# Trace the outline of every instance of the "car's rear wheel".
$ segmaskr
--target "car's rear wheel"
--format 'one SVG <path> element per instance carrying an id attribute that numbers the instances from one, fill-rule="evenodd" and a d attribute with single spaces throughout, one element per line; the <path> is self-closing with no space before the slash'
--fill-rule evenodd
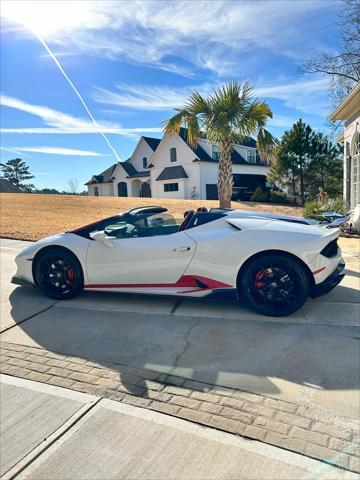
<path id="1" fill-rule="evenodd" d="M 34 272 L 34 277 L 37 285 L 45 294 L 51 298 L 59 300 L 64 299 L 68 299 L 73 297 L 83 289 L 83 274 L 81 266 L 77 258 L 70 252 L 64 249 L 58 248 L 52 248 L 46 250 L 35 259 Z"/>
<path id="2" fill-rule="evenodd" d="M 309 281 L 307 273 L 301 263 L 290 257 L 281 255 L 264 254 L 264 255 L 256 258 L 245 266 L 244 270 L 240 272 L 239 287 L 241 297 L 256 310 L 262 314 L 276 317 L 289 315 L 299 309 L 305 302 L 309 295 L 310 287 Z"/>

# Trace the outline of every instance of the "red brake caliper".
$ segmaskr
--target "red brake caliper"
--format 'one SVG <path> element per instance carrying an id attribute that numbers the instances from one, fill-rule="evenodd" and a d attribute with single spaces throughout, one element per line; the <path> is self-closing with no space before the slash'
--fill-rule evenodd
<path id="1" fill-rule="evenodd" d="M 258 272 L 255 278 L 255 287 L 258 288 L 262 288 L 266 285 L 265 284 L 262 280 L 264 279 L 266 274 L 266 270 L 260 270 L 262 271 Z"/>
<path id="2" fill-rule="evenodd" d="M 67 278 L 66 282 L 67 286 L 71 286 L 73 283 L 75 276 L 75 272 L 73 268 L 71 266 L 69 269 L 68 267 L 66 274 Z"/>

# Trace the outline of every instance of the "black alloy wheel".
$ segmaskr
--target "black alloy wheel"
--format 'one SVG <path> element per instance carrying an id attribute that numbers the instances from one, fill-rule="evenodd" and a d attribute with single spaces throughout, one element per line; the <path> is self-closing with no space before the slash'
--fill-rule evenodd
<path id="1" fill-rule="evenodd" d="M 240 294 L 251 306 L 262 314 L 277 317 L 290 315 L 299 309 L 305 302 L 309 295 L 310 288 L 308 276 L 304 268 L 300 263 L 290 257 L 279 255 L 273 255 L 269 254 L 257 258 L 246 267 L 244 272 L 241 273 L 240 284 Z"/>
<path id="2" fill-rule="evenodd" d="M 41 290 L 49 297 L 57 300 L 73 298 L 83 287 L 83 275 L 81 266 L 78 260 L 72 253 L 62 249 L 58 249 L 54 248 L 46 251 L 36 260 L 36 264 L 34 270 L 34 275 L 36 283 Z"/>

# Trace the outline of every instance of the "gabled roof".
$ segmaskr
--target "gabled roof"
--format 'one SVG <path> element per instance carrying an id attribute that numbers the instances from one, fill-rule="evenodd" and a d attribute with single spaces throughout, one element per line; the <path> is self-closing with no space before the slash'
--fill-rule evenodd
<path id="1" fill-rule="evenodd" d="M 108 183 L 110 182 L 117 164 L 114 164 L 108 168 L 98 175 L 93 175 L 93 177 L 87 182 L 84 184 L 87 185 L 93 183 Z"/>
<path id="2" fill-rule="evenodd" d="M 94 175 L 89 181 L 84 184 L 87 185 L 97 183 L 108 183 L 112 181 L 114 171 L 117 165 L 121 165 L 121 166 L 125 171 L 130 178 L 145 177 L 151 176 L 149 171 L 142 171 L 138 172 L 135 168 L 130 162 L 130 159 L 122 162 L 117 162 L 119 163 L 113 165 L 98 175 Z"/>
<path id="3" fill-rule="evenodd" d="M 161 141 L 161 139 L 154 138 L 150 137 L 142 136 L 142 137 L 147 143 L 154 152 L 155 152 L 157 148 Z"/>
<path id="4" fill-rule="evenodd" d="M 180 127 L 179 136 L 184 140 L 199 159 L 200 161 L 204 161 L 218 163 L 219 160 L 213 158 L 197 143 L 195 147 L 191 146 L 188 142 L 188 133 L 187 128 Z M 233 147 L 232 152 L 232 164 L 248 164 L 245 158 L 237 151 Z M 256 148 L 256 142 L 253 138 L 249 137 L 245 137 L 241 144 L 242 145 L 247 147 Z"/>
<path id="5" fill-rule="evenodd" d="M 188 176 L 186 172 L 182 166 L 170 166 L 172 167 L 167 167 L 163 169 L 163 170 L 160 174 L 156 179 L 156 181 L 167 180 L 173 179 L 188 178 Z"/>
<path id="6" fill-rule="evenodd" d="M 137 171 L 134 166 L 130 163 L 130 159 L 127 160 L 123 162 L 119 162 L 119 163 L 123 168 L 125 171 L 130 177 L 136 174 L 137 172 Z"/>

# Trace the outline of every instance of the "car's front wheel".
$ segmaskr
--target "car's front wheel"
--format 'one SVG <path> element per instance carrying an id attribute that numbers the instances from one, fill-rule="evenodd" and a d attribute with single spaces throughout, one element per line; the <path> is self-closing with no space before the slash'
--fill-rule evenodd
<path id="1" fill-rule="evenodd" d="M 265 254 L 249 262 L 241 272 L 238 284 L 240 296 L 257 311 L 263 314 L 276 317 L 289 315 L 299 309 L 305 302 L 309 295 L 310 287 L 308 276 L 303 266 L 298 262 L 290 257 L 282 255 Z"/>
<path id="2" fill-rule="evenodd" d="M 34 278 L 37 285 L 45 294 L 51 298 L 58 300 L 71 298 L 81 291 L 83 287 L 83 275 L 81 266 L 77 258 L 70 252 L 64 249 L 58 248 L 52 248 L 46 250 L 35 259 L 34 272 Z"/>

